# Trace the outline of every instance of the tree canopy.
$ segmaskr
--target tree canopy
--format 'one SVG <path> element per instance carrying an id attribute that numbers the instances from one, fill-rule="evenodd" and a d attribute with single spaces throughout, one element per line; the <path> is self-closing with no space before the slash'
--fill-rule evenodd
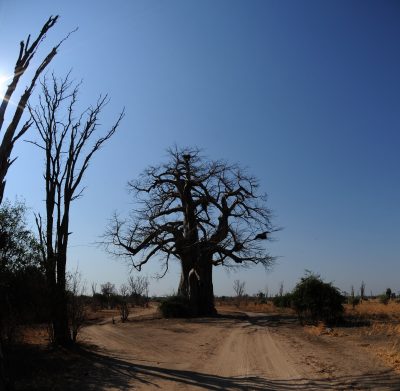
<path id="1" fill-rule="evenodd" d="M 107 231 L 105 243 L 109 251 L 117 255 L 128 258 L 136 269 L 140 270 L 149 260 L 157 255 L 163 255 L 164 267 L 162 275 L 167 272 L 171 256 L 181 261 L 183 270 L 179 292 L 187 296 L 195 289 L 188 280 L 191 271 L 202 287 L 211 277 L 212 266 L 243 266 L 251 264 L 261 264 L 267 267 L 271 265 L 274 259 L 267 251 L 264 244 L 274 230 L 271 221 L 271 212 L 266 206 L 266 196 L 260 192 L 257 179 L 235 164 L 230 164 L 221 160 L 216 161 L 205 158 L 197 148 L 174 148 L 168 150 L 169 160 L 165 163 L 147 168 L 138 179 L 128 182 L 129 189 L 138 206 L 125 221 L 115 214 Z"/>

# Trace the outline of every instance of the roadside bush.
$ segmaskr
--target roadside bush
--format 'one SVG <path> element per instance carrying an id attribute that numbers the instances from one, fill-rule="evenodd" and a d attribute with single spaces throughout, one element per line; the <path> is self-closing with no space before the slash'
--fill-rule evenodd
<path id="1" fill-rule="evenodd" d="M 330 283 L 325 283 L 319 276 L 307 271 L 305 276 L 301 278 L 300 282 L 296 286 L 292 293 L 292 306 L 296 311 L 301 321 L 308 320 L 315 322 L 320 321 L 324 321 L 327 323 L 332 323 L 337 321 L 342 317 L 344 310 L 343 304 L 346 299 L 340 294 L 339 290 Z"/>
<path id="2" fill-rule="evenodd" d="M 171 296 L 163 300 L 159 307 L 159 309 L 163 317 L 168 318 L 183 318 L 191 316 L 191 309 L 188 300 L 182 296 L 176 295 L 178 296 Z"/>
<path id="3" fill-rule="evenodd" d="M 387 294 L 383 294 L 379 296 L 379 302 L 386 305 L 389 303 L 390 298 Z"/>
<path id="4" fill-rule="evenodd" d="M 353 309 L 358 305 L 360 304 L 361 300 L 362 299 L 358 296 L 349 296 L 347 300 L 348 304 L 352 305 Z"/>
<path id="5" fill-rule="evenodd" d="M 46 322 L 48 318 L 48 299 L 44 287 L 46 283 L 45 275 L 41 263 L 40 245 L 26 223 L 26 206 L 20 202 L 13 204 L 7 201 L 0 206 L 0 343 L 6 341 L 12 342 L 15 338 L 20 325 L 38 322 Z"/>
<path id="6" fill-rule="evenodd" d="M 281 296 L 276 296 L 272 299 L 274 306 L 281 308 L 290 308 L 292 304 L 292 295 L 291 293 L 287 293 Z"/>

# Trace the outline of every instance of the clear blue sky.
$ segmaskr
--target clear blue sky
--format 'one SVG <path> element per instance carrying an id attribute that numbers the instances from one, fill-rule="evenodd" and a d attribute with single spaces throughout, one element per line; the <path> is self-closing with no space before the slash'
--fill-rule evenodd
<path id="1" fill-rule="evenodd" d="M 281 280 L 289 290 L 307 268 L 348 292 L 352 283 L 357 288 L 364 279 L 367 291 L 377 293 L 390 286 L 395 291 L 400 290 L 400 206 L 400 44 L 400 3 L 396 1 L 70 1 L 0 1 L 0 74 L 10 73 L 18 52 L 18 42 L 29 33 L 36 33 L 49 15 L 60 14 L 60 20 L 48 36 L 40 53 L 78 25 L 80 29 L 63 45 L 51 68 L 61 75 L 71 67 L 75 78 L 84 80 L 81 97 L 82 107 L 95 100 L 100 92 L 108 92 L 113 99 L 103 114 L 103 125 L 111 124 L 124 105 L 127 113 L 118 133 L 95 157 L 85 179 L 85 195 L 73 206 L 69 268 L 79 267 L 87 281 L 123 283 L 130 269 L 123 262 L 115 260 L 91 244 L 99 239 L 113 210 L 125 213 L 133 206 L 125 188 L 127 180 L 135 178 L 147 165 L 157 163 L 165 159 L 165 149 L 173 144 L 201 147 L 210 158 L 224 158 L 248 167 L 260 180 L 262 189 L 269 194 L 269 206 L 275 213 L 275 224 L 284 228 L 270 245 L 271 253 L 280 257 L 272 270 L 267 273 L 260 267 L 229 274 L 222 270 L 214 272 L 215 294 L 231 294 L 233 279 L 245 280 L 249 294 L 267 286 L 275 293 Z M 6 195 L 10 200 L 21 195 L 33 211 L 43 211 L 44 184 L 41 177 L 43 158 L 32 145 L 20 143 L 13 154 L 20 156 L 9 172 Z M 163 281 L 151 281 L 151 294 L 171 293 L 177 287 L 179 268 L 177 263 Z M 152 276 L 159 264 L 155 261 L 143 271 Z"/>

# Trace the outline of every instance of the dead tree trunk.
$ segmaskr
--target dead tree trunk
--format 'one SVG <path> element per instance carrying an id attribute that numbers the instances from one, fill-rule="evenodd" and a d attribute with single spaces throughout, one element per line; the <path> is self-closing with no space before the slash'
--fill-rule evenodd
<path id="1" fill-rule="evenodd" d="M 16 108 L 11 120 L 6 129 L 0 144 L 0 205 L 3 199 L 8 171 L 15 159 L 11 159 L 11 154 L 16 141 L 28 130 L 32 123 L 28 119 L 17 133 L 18 127 L 26 106 L 35 86 L 37 80 L 40 75 L 50 63 L 56 54 L 61 42 L 47 54 L 47 55 L 36 70 L 29 84 L 15 106 Z M 26 40 L 20 42 L 20 48 L 18 57 L 15 64 L 14 73 L 11 82 L 8 86 L 0 106 L 0 132 L 2 129 L 9 103 L 14 93 L 21 78 L 29 67 L 30 62 L 35 55 L 40 44 L 44 39 L 47 33 L 54 25 L 57 22 L 58 16 L 53 17 L 51 16 L 42 27 L 41 31 L 33 42 L 30 42 L 30 34 Z M 7 381 L 4 366 L 4 357 L 1 336 L 0 337 L 0 390 L 5 390 Z"/>
<path id="2" fill-rule="evenodd" d="M 68 316 L 68 305 L 66 287 L 66 268 L 69 231 L 69 220 L 71 203 L 81 196 L 82 192 L 79 188 L 81 181 L 93 155 L 115 132 L 124 115 L 124 111 L 120 114 L 117 120 L 105 136 L 98 138 L 92 145 L 88 146 L 98 126 L 100 113 L 108 101 L 107 96 L 99 98 L 96 104 L 88 109 L 81 115 L 75 117 L 74 111 L 78 93 L 78 86 L 72 88 L 69 76 L 59 81 L 53 74 L 51 82 L 45 80 L 41 82 L 42 88 L 42 95 L 41 104 L 36 108 L 29 107 L 32 119 L 38 131 L 42 143 L 31 141 L 45 153 L 46 224 L 44 232 L 40 215 L 36 219 L 41 243 L 43 250 L 42 254 L 46 271 L 49 292 L 52 301 L 51 310 L 55 343 L 66 346 L 71 344 L 73 340 L 69 327 Z"/>
<path id="3" fill-rule="evenodd" d="M 66 288 L 66 253 L 58 255 L 57 260 L 57 280 L 56 282 L 52 305 L 54 310 L 54 314 L 53 325 L 55 342 L 60 345 L 65 346 L 72 344 L 72 335 L 69 328 L 68 309 L 68 300 Z"/>
<path id="4" fill-rule="evenodd" d="M 36 70 L 32 79 L 29 85 L 21 96 L 16 107 L 14 114 L 4 134 L 0 147 L 0 204 L 3 198 L 5 187 L 5 178 L 9 168 L 16 159 L 10 160 L 11 153 L 15 143 L 29 128 L 32 124 L 30 120 L 25 123 L 17 134 L 16 133 L 19 123 L 35 86 L 36 82 L 40 75 L 50 63 L 56 54 L 61 42 L 48 53 L 48 54 Z M 30 41 L 30 35 L 26 41 L 21 41 L 19 55 L 15 65 L 14 74 L 12 80 L 7 89 L 0 107 L 0 131 L 3 125 L 7 108 L 12 96 L 14 93 L 20 79 L 28 68 L 31 61 L 35 54 L 38 47 L 43 40 L 48 30 L 52 28 L 57 21 L 58 16 L 49 18 L 42 28 L 36 40 L 29 45 Z"/>

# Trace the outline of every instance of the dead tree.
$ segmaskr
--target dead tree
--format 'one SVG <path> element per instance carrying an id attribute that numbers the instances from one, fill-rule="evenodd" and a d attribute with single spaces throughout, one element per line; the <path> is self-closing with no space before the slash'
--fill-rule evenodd
<path id="1" fill-rule="evenodd" d="M 0 204 L 3 198 L 5 186 L 5 179 L 9 168 L 16 158 L 10 160 L 11 153 L 15 143 L 30 127 L 32 123 L 29 119 L 22 126 L 17 133 L 17 129 L 21 118 L 38 79 L 41 74 L 50 63 L 57 53 L 58 48 L 64 40 L 62 40 L 48 53 L 36 70 L 29 84 L 15 105 L 15 110 L 10 122 L 5 130 L 0 147 Z M 19 54 L 15 66 L 11 82 L 8 86 L 0 106 L 0 132 L 4 124 L 5 114 L 9 106 L 12 97 L 21 78 L 29 67 L 30 63 L 42 41 L 44 40 L 47 33 L 54 25 L 58 21 L 58 16 L 53 17 L 51 16 L 43 26 L 39 34 L 32 43 L 30 34 L 25 42 L 21 40 Z"/>
<path id="2" fill-rule="evenodd" d="M 95 134 L 98 127 L 100 113 L 108 102 L 107 96 L 100 97 L 94 106 L 90 106 L 81 115 L 75 116 L 75 108 L 77 101 L 79 85 L 73 86 L 69 76 L 59 80 L 53 74 L 50 80 L 45 79 L 41 81 L 41 93 L 38 106 L 34 108 L 29 107 L 32 120 L 39 134 L 39 141 L 30 141 L 43 151 L 45 158 L 45 169 L 44 173 L 46 197 L 46 220 L 44 225 L 39 214 L 36 219 L 43 251 L 43 255 L 49 292 L 52 302 L 51 311 L 55 342 L 67 346 L 71 341 L 71 335 L 68 326 L 66 286 L 66 268 L 69 231 L 69 223 L 71 203 L 82 195 L 80 184 L 92 157 L 106 141 L 110 139 L 117 129 L 124 115 L 124 111 L 120 114 L 117 120 L 103 137 L 93 140 Z"/>
<path id="3" fill-rule="evenodd" d="M 7 125 L 0 144 L 0 205 L 3 199 L 8 170 L 15 160 L 10 157 L 15 143 L 29 128 L 33 124 L 29 120 L 24 123 L 21 128 L 17 131 L 22 116 L 39 76 L 50 63 L 56 54 L 59 47 L 62 42 L 52 48 L 36 69 L 32 78 L 21 97 L 16 102 L 14 114 L 11 114 L 11 122 Z M 29 67 L 32 59 L 35 55 L 42 41 L 44 40 L 47 33 L 54 25 L 58 21 L 58 16 L 51 16 L 44 24 L 36 39 L 32 41 L 30 34 L 25 41 L 21 41 L 19 52 L 12 77 L 0 105 L 0 132 L 2 131 L 7 110 L 19 82 L 21 78 Z M 0 339 L 0 390 L 5 389 L 6 378 L 4 370 L 2 346 Z"/>
<path id="4" fill-rule="evenodd" d="M 149 280 L 147 276 L 138 276 L 134 277 L 129 275 L 128 281 L 129 293 L 134 305 L 138 305 L 147 306 L 148 302 Z"/>
<path id="5" fill-rule="evenodd" d="M 236 305 L 239 306 L 242 299 L 245 293 L 245 284 L 244 280 L 242 283 L 240 280 L 235 280 L 233 286 L 234 291 L 236 296 Z"/>
<path id="6" fill-rule="evenodd" d="M 167 272 L 171 256 L 177 259 L 181 262 L 181 277 L 178 293 L 189 300 L 194 315 L 206 315 L 215 313 L 212 276 L 213 267 L 218 266 L 234 267 L 258 263 L 268 267 L 274 259 L 267 252 L 264 245 L 265 241 L 256 236 L 261 232 L 272 232 L 273 228 L 270 221 L 270 212 L 265 205 L 265 197 L 258 193 L 259 186 L 257 180 L 235 165 L 230 165 L 221 161 L 209 161 L 203 158 L 198 149 L 177 149 L 169 150 L 169 162 L 146 169 L 138 180 L 129 182 L 129 187 L 140 208 L 134 212 L 131 219 L 122 220 L 115 215 L 106 232 L 104 242 L 108 250 L 116 255 L 128 258 L 138 271 L 153 257 L 163 255 L 164 266 L 163 275 Z"/>
<path id="7" fill-rule="evenodd" d="M 124 284 L 122 284 L 120 288 L 120 299 L 119 308 L 121 321 L 124 322 L 128 319 L 129 315 L 129 308 L 128 304 L 129 296 L 129 289 L 128 285 Z"/>
<path id="8" fill-rule="evenodd" d="M 85 282 L 82 282 L 82 277 L 81 273 L 76 269 L 75 272 L 67 274 L 67 289 L 69 294 L 68 305 L 68 315 L 72 338 L 73 343 L 75 343 L 79 332 L 84 323 L 86 319 L 86 312 L 84 300 L 84 296 L 86 288 Z"/>

